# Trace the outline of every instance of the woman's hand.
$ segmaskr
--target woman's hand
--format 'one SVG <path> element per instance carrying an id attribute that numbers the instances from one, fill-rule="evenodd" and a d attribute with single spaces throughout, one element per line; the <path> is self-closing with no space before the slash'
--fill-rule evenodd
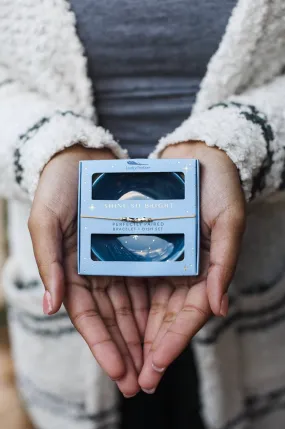
<path id="1" fill-rule="evenodd" d="M 188 142 L 167 147 L 161 158 L 198 158 L 201 163 L 201 264 L 199 277 L 188 277 L 158 279 L 150 282 L 151 295 L 151 308 L 145 335 L 144 364 L 139 380 L 140 386 L 151 394 L 156 388 L 165 370 L 179 355 L 187 345 L 191 339 L 204 325 L 212 313 L 217 316 L 226 316 L 228 309 L 228 300 L 227 291 L 235 270 L 242 238 L 245 226 L 245 203 L 237 169 L 228 156 L 223 152 L 215 148 L 208 147 L 202 142 Z"/>
<path id="2" fill-rule="evenodd" d="M 142 339 L 144 334 L 148 311 L 148 301 L 146 289 L 142 280 L 117 278 L 103 277 L 81 276 L 77 274 L 77 200 L 78 178 L 78 164 L 79 160 L 100 159 L 113 159 L 113 154 L 109 150 L 87 149 L 77 145 L 58 154 L 47 164 L 42 173 L 32 207 L 29 224 L 35 255 L 41 277 L 46 290 L 43 305 L 45 314 L 53 314 L 58 311 L 63 301 L 73 324 L 85 340 L 100 365 L 112 379 L 116 380 L 119 388 L 125 396 L 131 396 L 139 391 L 138 376 L 142 366 Z"/>

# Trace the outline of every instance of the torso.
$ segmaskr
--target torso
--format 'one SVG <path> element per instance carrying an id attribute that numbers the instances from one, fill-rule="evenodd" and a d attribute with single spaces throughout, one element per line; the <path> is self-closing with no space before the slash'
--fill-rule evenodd
<path id="1" fill-rule="evenodd" d="M 147 157 L 159 138 L 176 128 L 189 115 L 209 60 L 217 49 L 236 0 L 203 0 L 198 3 L 191 0 L 163 0 L 158 1 L 110 0 L 70 0 L 76 16 L 78 33 L 86 51 L 89 67 L 89 73 L 94 88 L 96 109 L 99 119 L 99 124 L 111 131 L 122 146 L 127 147 L 131 157 Z M 156 428 L 173 429 L 173 427 L 202 429 L 203 425 L 199 413 L 198 384 L 193 354 L 189 346 L 168 371 L 157 391 L 151 398 L 144 394 L 140 394 L 130 402 L 122 400 L 122 428 Z"/>
<path id="2" fill-rule="evenodd" d="M 79 36 L 85 48 L 89 64 L 89 72 L 95 91 L 95 101 L 100 124 L 111 131 L 124 147 L 128 148 L 131 156 L 146 157 L 160 137 L 171 131 L 189 116 L 201 80 L 205 73 L 208 61 L 216 50 L 221 39 L 236 0 L 204 0 L 196 3 L 192 0 L 162 1 L 145 0 L 141 3 L 130 0 L 111 0 L 107 1 L 99 0 L 70 0 L 72 8 L 76 16 Z"/>

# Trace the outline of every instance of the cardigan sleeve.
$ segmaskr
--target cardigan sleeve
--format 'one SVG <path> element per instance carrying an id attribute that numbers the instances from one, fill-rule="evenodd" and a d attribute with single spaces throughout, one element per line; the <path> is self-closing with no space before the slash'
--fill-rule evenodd
<path id="1" fill-rule="evenodd" d="M 37 186 L 40 174 L 46 163 L 58 152 L 65 148 L 79 143 L 89 148 L 108 148 L 113 151 L 114 155 L 119 158 L 127 158 L 127 153 L 115 141 L 110 133 L 102 128 L 95 125 L 91 119 L 83 116 L 63 106 L 56 105 L 36 92 L 29 92 L 20 83 L 10 79 L 6 69 L 0 66 L 0 191 L 0 195 L 5 198 L 32 199 Z"/>
<path id="2" fill-rule="evenodd" d="M 281 76 L 263 86 L 248 90 L 242 94 L 233 96 L 221 103 L 211 106 L 208 110 L 193 114 L 174 131 L 160 140 L 155 150 L 150 156 L 155 158 L 160 156 L 165 147 L 171 144 L 193 140 L 203 140 L 208 146 L 217 147 L 225 151 L 238 168 L 246 199 L 250 200 L 261 194 L 268 194 L 285 188 L 285 76 Z"/>

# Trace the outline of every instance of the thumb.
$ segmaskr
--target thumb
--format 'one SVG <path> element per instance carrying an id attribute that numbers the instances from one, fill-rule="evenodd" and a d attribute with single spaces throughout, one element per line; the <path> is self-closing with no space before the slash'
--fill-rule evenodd
<path id="1" fill-rule="evenodd" d="M 55 213 L 45 206 L 34 200 L 28 224 L 33 246 L 35 257 L 39 271 L 40 276 L 43 282 L 45 289 L 43 304 L 44 313 L 50 315 L 56 313 L 60 308 L 62 304 L 64 293 L 64 273 L 62 265 L 62 235 L 59 221 Z"/>
<path id="2" fill-rule="evenodd" d="M 234 274 L 238 258 L 242 238 L 245 226 L 245 217 L 243 208 L 229 207 L 217 217 L 212 227 L 210 253 L 210 265 L 207 278 L 207 292 L 210 305 L 214 314 L 218 316 L 226 316 L 228 309 L 228 298 L 226 293 Z"/>

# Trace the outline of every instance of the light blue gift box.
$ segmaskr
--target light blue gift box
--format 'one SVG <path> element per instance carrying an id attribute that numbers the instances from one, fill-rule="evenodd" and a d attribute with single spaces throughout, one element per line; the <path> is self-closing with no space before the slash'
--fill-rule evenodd
<path id="1" fill-rule="evenodd" d="M 79 167 L 78 220 L 78 271 L 80 275 L 137 276 L 142 277 L 165 276 L 196 276 L 199 272 L 199 243 L 200 239 L 199 216 L 199 161 L 194 159 L 138 159 L 136 160 L 115 160 L 81 161 Z"/>

